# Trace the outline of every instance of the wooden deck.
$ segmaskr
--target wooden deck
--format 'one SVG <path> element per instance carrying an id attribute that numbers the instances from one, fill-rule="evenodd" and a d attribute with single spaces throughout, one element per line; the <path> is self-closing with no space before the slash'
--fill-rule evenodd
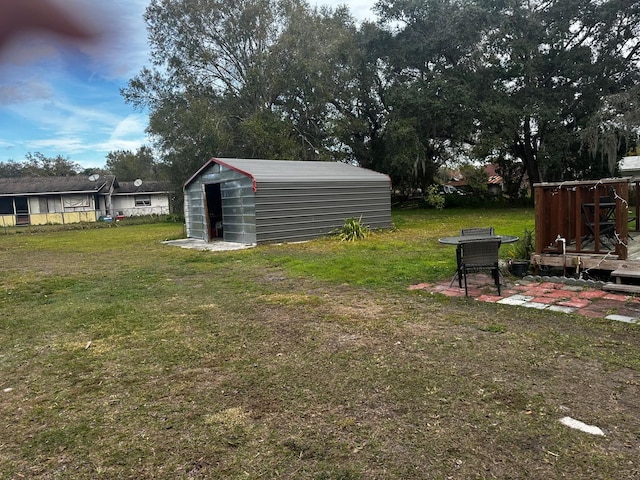
<path id="1" fill-rule="evenodd" d="M 534 254 L 532 258 L 532 262 L 534 266 L 566 268 L 570 272 L 575 272 L 577 267 L 582 271 L 589 269 L 596 270 L 606 270 L 611 271 L 623 268 L 627 268 L 636 270 L 640 270 L 640 232 L 630 232 L 634 239 L 629 238 L 627 244 L 627 258 L 621 259 L 612 251 L 597 253 L 586 253 L 568 252 L 563 255 L 560 251 L 557 253 L 550 253 Z"/>

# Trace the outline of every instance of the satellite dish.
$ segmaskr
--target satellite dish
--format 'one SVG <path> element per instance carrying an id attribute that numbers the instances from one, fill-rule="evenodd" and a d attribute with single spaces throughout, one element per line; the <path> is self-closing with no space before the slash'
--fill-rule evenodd
<path id="1" fill-rule="evenodd" d="M 134 182 L 134 186 L 138 187 L 142 185 L 143 181 L 140 179 L 136 179 Z"/>
<path id="2" fill-rule="evenodd" d="M 98 180 L 100 176 L 99 174 L 92 174 L 87 178 L 91 181 L 94 182 Z"/>

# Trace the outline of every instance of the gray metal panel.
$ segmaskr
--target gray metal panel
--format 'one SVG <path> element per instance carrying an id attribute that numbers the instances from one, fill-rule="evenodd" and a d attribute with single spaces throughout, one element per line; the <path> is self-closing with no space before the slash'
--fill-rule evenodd
<path id="1" fill-rule="evenodd" d="M 387 181 L 366 183 L 362 186 L 357 182 L 316 181 L 296 184 L 282 183 L 259 184 L 256 196 L 256 227 L 257 243 L 306 240 L 325 235 L 344 224 L 345 218 L 362 218 L 363 223 L 373 228 L 389 228 L 391 224 L 390 201 L 390 190 Z"/>
<path id="2" fill-rule="evenodd" d="M 228 241 L 249 244 L 256 244 L 255 215 L 255 197 L 252 186 L 252 180 L 245 176 L 240 176 L 242 177 L 227 181 L 221 184 L 224 240 Z M 226 172 L 225 177 L 231 177 L 230 172 Z M 232 172 L 237 176 L 238 172 Z"/>
<path id="3" fill-rule="evenodd" d="M 255 179 L 257 183 L 284 182 L 295 183 L 301 181 L 317 180 L 322 182 L 346 180 L 351 181 L 374 180 L 386 180 L 390 186 L 389 176 L 370 170 L 339 162 L 299 161 L 251 159 L 232 159 L 222 158 L 211 160 L 241 172 Z"/>
<path id="4" fill-rule="evenodd" d="M 188 238 L 195 238 L 207 241 L 208 239 L 205 214 L 204 198 L 204 194 L 201 183 L 194 183 L 184 190 L 184 207 L 185 215 L 186 233 Z"/>

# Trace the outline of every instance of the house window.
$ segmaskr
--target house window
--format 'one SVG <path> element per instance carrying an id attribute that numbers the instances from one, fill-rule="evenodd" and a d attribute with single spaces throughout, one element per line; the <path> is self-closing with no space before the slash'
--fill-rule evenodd
<path id="1" fill-rule="evenodd" d="M 0 215 L 12 215 L 14 214 L 14 210 L 13 199 L 11 198 L 4 197 L 0 198 Z"/>
<path id="2" fill-rule="evenodd" d="M 86 195 L 69 195 L 63 197 L 63 207 L 67 210 L 84 209 L 90 206 L 90 198 Z"/>
<path id="3" fill-rule="evenodd" d="M 135 206 L 138 207 L 147 207 L 151 206 L 151 197 L 147 195 L 145 196 L 136 196 L 135 199 Z"/>

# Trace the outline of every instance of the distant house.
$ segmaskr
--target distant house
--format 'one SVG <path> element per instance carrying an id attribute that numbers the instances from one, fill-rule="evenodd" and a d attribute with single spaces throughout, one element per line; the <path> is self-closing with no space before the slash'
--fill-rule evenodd
<path id="1" fill-rule="evenodd" d="M 298 161 L 211 158 L 184 184 L 184 202 L 187 237 L 210 241 L 217 239 L 247 244 L 300 241 L 320 237 L 343 225 L 347 218 L 361 218 L 363 223 L 373 228 L 389 228 L 391 224 L 390 194 L 391 184 L 388 176 L 369 170 L 338 162 Z"/>
<path id="2" fill-rule="evenodd" d="M 486 184 L 488 193 L 492 195 L 501 195 L 504 191 L 504 186 L 503 177 L 497 173 L 497 165 L 490 163 L 483 166 L 483 168 L 487 175 L 487 184 Z M 448 185 L 464 190 L 468 183 L 459 170 L 447 172 L 450 179 Z"/>
<path id="3" fill-rule="evenodd" d="M 78 175 L 66 177 L 32 177 L 0 178 L 0 226 L 13 226 L 94 222 L 101 218 L 117 215 L 127 216 L 169 213 L 169 185 L 156 182 L 143 182 L 139 185 L 127 182 L 118 183 L 115 176 L 95 176 L 87 177 Z"/>
<path id="4" fill-rule="evenodd" d="M 503 177 L 497 173 L 497 165 L 490 163 L 485 165 L 484 169 L 488 176 L 487 184 L 488 192 L 492 195 L 500 195 L 504 192 Z"/>
<path id="5" fill-rule="evenodd" d="M 112 213 L 118 217 L 122 217 L 158 214 L 168 214 L 170 206 L 169 201 L 169 185 L 165 182 L 144 181 L 146 182 L 134 181 L 136 182 L 119 182 L 111 195 Z"/>

